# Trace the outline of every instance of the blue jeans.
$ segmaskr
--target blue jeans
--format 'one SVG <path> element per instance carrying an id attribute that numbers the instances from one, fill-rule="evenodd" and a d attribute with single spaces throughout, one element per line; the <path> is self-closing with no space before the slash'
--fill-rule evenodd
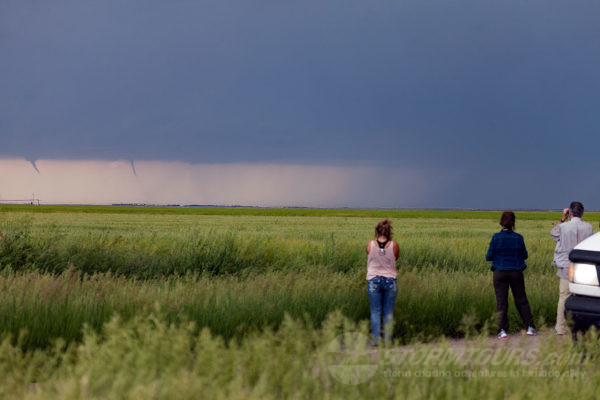
<path id="1" fill-rule="evenodd" d="M 373 344 L 377 345 L 380 337 L 384 337 L 387 341 L 391 340 L 393 316 L 393 309 L 397 294 L 397 280 L 393 278 L 388 278 L 380 276 L 376 276 L 368 281 L 368 292 L 370 307 L 371 334 L 373 339 Z M 382 317 L 383 319 L 383 332 L 381 328 Z"/>

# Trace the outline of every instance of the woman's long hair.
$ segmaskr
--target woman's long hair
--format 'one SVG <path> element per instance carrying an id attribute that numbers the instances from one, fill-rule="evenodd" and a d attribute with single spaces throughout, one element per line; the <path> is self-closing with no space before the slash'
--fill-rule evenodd
<path id="1" fill-rule="evenodd" d="M 516 217 L 514 212 L 512 211 L 504 211 L 500 219 L 500 224 L 503 228 L 508 230 L 509 231 L 514 231 L 515 227 L 515 223 Z"/>

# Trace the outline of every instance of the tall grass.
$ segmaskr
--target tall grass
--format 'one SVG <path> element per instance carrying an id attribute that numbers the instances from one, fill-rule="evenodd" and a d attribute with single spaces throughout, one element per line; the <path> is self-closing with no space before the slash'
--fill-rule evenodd
<path id="1" fill-rule="evenodd" d="M 112 315 L 120 315 L 125 321 L 140 315 L 149 315 L 157 306 L 161 309 L 167 322 L 193 321 L 198 328 L 207 327 L 212 333 L 228 339 L 239 338 L 268 327 L 277 330 L 286 313 L 319 327 L 328 314 L 337 311 L 355 321 L 369 319 L 369 306 L 363 273 L 344 274 L 321 268 L 302 272 L 275 272 L 238 277 L 233 276 L 216 278 L 205 275 L 174 276 L 142 281 L 113 276 L 109 274 L 82 275 L 78 270 L 68 270 L 58 276 L 38 272 L 16 273 L 5 269 L 0 275 L 0 332 L 10 332 L 14 338 L 27 331 L 21 343 L 25 349 L 44 348 L 59 336 L 68 342 L 81 340 L 82 328 L 86 325 L 99 332 Z M 443 335 L 460 336 L 463 316 L 470 315 L 476 328 L 494 324 L 495 302 L 490 277 L 481 274 L 469 275 L 459 272 L 430 272 L 401 271 L 399 278 L 399 290 L 395 310 L 395 337 L 405 344 L 415 339 L 430 340 Z M 548 290 L 554 283 L 552 276 L 528 281 L 528 291 L 534 315 L 540 325 L 555 318 L 556 290 Z M 521 320 L 512 306 L 509 317 L 513 332 L 521 328 Z"/>
<path id="2" fill-rule="evenodd" d="M 340 384 L 327 370 L 340 356 L 326 351 L 327 344 L 342 331 L 358 331 L 366 334 L 369 309 L 365 278 L 365 247 L 380 216 L 365 209 L 338 216 L 287 216 L 284 211 L 252 216 L 182 214 L 140 211 L 118 214 L 86 209 L 81 213 L 55 213 L 65 209 L 50 209 L 40 213 L 14 212 L 0 213 L 0 227 L 6 239 L 0 241 L 0 381 L 0 398 L 262 398 L 438 398 L 443 397 L 486 398 L 566 397 L 592 398 L 597 389 L 598 368 L 593 362 L 586 370 L 586 384 L 568 378 L 498 379 L 491 386 L 488 379 L 390 379 L 379 373 L 359 387 Z M 484 213 L 462 214 L 432 214 L 424 218 L 410 212 L 398 212 L 393 222 L 401 252 L 394 332 L 397 343 L 423 348 L 414 341 L 429 341 L 442 335 L 458 336 L 475 331 L 487 332 L 494 327 L 495 302 L 488 265 L 483 259 L 491 236 L 498 228 L 496 219 Z M 551 263 L 554 244 L 548 234 L 554 222 L 550 220 L 518 218 L 516 227 L 524 236 L 530 254 L 526 276 L 527 291 L 537 325 L 553 324 L 557 297 L 557 281 Z M 597 338 L 594 332 L 578 343 L 597 361 Z M 443 367 L 452 374 L 466 368 L 475 372 L 496 367 L 486 364 Z M 539 352 L 566 351 L 566 343 L 544 342 Z M 514 306 L 509 308 L 509 320 L 513 333 L 522 326 Z M 520 373 L 556 368 L 515 365 L 508 368 Z M 395 369 L 415 372 L 424 367 L 399 363 Z M 379 362 L 376 354 L 367 360 Z"/>
<path id="3" fill-rule="evenodd" d="M 115 313 L 126 319 L 149 311 L 156 302 L 164 309 L 169 321 L 189 320 L 226 338 L 239 337 L 267 326 L 277 328 L 286 312 L 297 318 L 304 318 L 318 326 L 331 311 L 338 310 L 353 320 L 367 320 L 369 313 L 365 279 L 365 246 L 378 219 L 334 217 L 254 217 L 163 215 L 33 214 L 3 213 L 2 228 L 6 240 L 0 244 L 1 291 L 0 296 L 0 332 L 12 332 L 16 337 L 23 328 L 29 332 L 23 343 L 26 348 L 46 347 L 57 336 L 70 342 L 81 339 L 81 328 L 85 323 L 97 330 Z M 442 335 L 460 336 L 461 319 L 466 314 L 474 315 L 478 326 L 493 319 L 495 307 L 489 265 L 483 259 L 491 236 L 497 229 L 496 220 L 420 219 L 394 219 L 395 236 L 401 251 L 395 335 L 405 341 Z M 523 233 L 530 252 L 526 280 L 534 315 L 542 322 L 553 323 L 556 298 L 556 280 L 551 263 L 554 244 L 548 234 L 552 221 L 518 221 L 519 232 Z M 510 318 L 513 329 L 520 325 L 512 306 Z"/>
<path id="4" fill-rule="evenodd" d="M 107 323 L 102 334 L 86 329 L 80 345 L 65 346 L 64 342 L 58 341 L 48 350 L 24 353 L 7 339 L 0 343 L 0 397 L 7 399 L 81 399 L 85 398 L 154 399 L 187 399 L 210 398 L 247 399 L 317 398 L 348 399 L 376 398 L 429 399 L 449 398 L 480 399 L 532 398 L 555 399 L 569 398 L 594 399 L 599 390 L 600 374 L 597 361 L 600 355 L 597 332 L 591 332 L 573 348 L 567 341 L 543 340 L 538 348 L 534 349 L 535 357 L 524 362 L 511 358 L 515 345 L 498 348 L 496 357 L 491 357 L 489 348 L 484 342 L 474 341 L 469 346 L 470 357 L 451 362 L 418 360 L 414 357 L 396 357 L 398 349 L 382 349 L 375 353 L 365 354 L 365 343 L 345 341 L 340 348 L 335 338 L 347 331 L 366 333 L 366 324 L 357 325 L 335 313 L 326 319 L 320 330 L 301 321 L 286 318 L 278 331 L 256 332 L 240 340 L 227 343 L 204 329 L 199 335 L 191 323 L 171 324 L 158 312 L 147 316 L 138 316 L 126 322 L 116 318 Z M 372 372 L 361 385 L 350 385 L 332 373 L 334 366 L 366 365 Z M 450 343 L 443 343 L 434 348 L 416 344 L 413 348 L 414 352 L 450 351 Z M 562 362 L 559 356 L 565 354 L 576 356 Z M 524 341 L 518 347 L 529 347 Z"/>
<path id="5" fill-rule="evenodd" d="M 1 228 L 7 239 L 0 244 L 0 267 L 9 267 L 15 270 L 38 270 L 46 272 L 59 273 L 71 266 L 86 273 L 107 272 L 145 278 L 195 272 L 215 275 L 236 274 L 247 272 L 290 271 L 323 265 L 331 271 L 346 272 L 365 270 L 365 244 L 371 237 L 377 219 L 330 217 L 252 217 L 161 215 L 35 214 L 2 214 Z M 464 271 L 471 273 L 486 273 L 488 267 L 483 258 L 491 236 L 497 229 L 496 220 L 418 219 L 394 219 L 395 237 L 401 248 L 400 266 L 429 270 Z M 530 252 L 529 269 L 538 273 L 553 274 L 551 263 L 554 244 L 548 234 L 553 221 L 518 221 L 518 230 L 524 234 Z"/>

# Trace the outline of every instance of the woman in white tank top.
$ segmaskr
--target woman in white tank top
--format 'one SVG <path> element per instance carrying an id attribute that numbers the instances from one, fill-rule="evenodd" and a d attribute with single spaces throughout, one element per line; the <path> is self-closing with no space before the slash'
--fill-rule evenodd
<path id="1" fill-rule="evenodd" d="M 396 261 L 399 256 L 399 245 L 394 241 L 392 241 L 392 229 L 390 219 L 384 219 L 375 227 L 375 240 L 368 241 L 366 250 L 368 255 L 367 268 L 368 292 L 370 307 L 371 334 L 375 347 L 379 342 L 380 337 L 384 337 L 387 341 L 391 340 L 392 333 L 393 309 L 397 293 L 397 280 Z M 382 318 L 383 320 L 383 331 L 382 328 Z"/>

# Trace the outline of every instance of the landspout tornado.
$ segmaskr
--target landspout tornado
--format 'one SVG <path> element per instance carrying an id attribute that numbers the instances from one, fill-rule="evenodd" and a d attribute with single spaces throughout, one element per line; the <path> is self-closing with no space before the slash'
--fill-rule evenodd
<path id="1" fill-rule="evenodd" d="M 137 177 L 137 173 L 135 167 L 134 160 L 129 160 L 133 175 Z"/>
<path id="2" fill-rule="evenodd" d="M 40 172 L 36 164 L 36 160 L 34 159 L 30 159 L 26 158 L 27 161 L 30 162 L 35 171 L 39 174 L 40 174 Z"/>

